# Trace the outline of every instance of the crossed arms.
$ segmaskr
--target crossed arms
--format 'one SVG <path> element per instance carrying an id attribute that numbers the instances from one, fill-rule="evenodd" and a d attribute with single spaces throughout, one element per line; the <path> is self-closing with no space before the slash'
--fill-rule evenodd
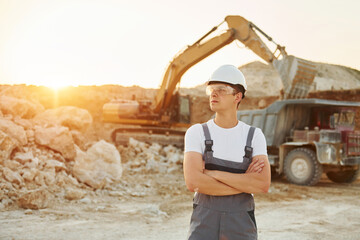
<path id="1" fill-rule="evenodd" d="M 264 193 L 268 192 L 271 180 L 270 165 L 266 155 L 260 155 L 253 157 L 252 162 L 245 174 L 232 173 L 214 170 L 208 170 L 204 169 L 204 165 L 201 154 L 196 152 L 188 152 L 185 153 L 183 165 L 185 182 L 188 189 L 193 192 L 197 192 L 209 195 L 219 196 L 232 195 L 244 192 L 245 193 Z"/>

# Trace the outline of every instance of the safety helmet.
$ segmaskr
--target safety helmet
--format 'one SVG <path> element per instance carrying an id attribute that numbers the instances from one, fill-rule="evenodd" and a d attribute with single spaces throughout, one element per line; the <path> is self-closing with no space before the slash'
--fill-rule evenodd
<path id="1" fill-rule="evenodd" d="M 236 67 L 232 65 L 223 65 L 216 69 L 210 77 L 207 83 L 207 85 L 211 83 L 212 82 L 220 82 L 227 83 L 233 85 L 239 85 L 243 86 L 244 89 L 247 90 L 247 86 L 245 78 L 242 72 Z"/>

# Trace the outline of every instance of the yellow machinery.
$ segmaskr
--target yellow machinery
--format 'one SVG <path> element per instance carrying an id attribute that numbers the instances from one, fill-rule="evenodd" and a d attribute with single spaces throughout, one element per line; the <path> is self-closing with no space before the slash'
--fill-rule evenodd
<path id="1" fill-rule="evenodd" d="M 300 98 L 305 98 L 308 94 L 311 85 L 316 73 L 315 65 L 308 61 L 287 55 L 284 47 L 277 44 L 259 28 L 251 22 L 240 16 L 227 16 L 221 24 L 215 27 L 193 44 L 181 52 L 176 55 L 167 68 L 164 75 L 160 89 L 158 91 L 154 101 L 118 100 L 113 101 L 104 105 L 103 110 L 103 121 L 128 125 L 133 125 L 123 127 L 115 130 L 113 134 L 113 140 L 116 142 L 122 142 L 116 137 L 117 133 L 123 133 L 127 132 L 131 134 L 146 132 L 155 134 L 172 135 L 176 135 L 181 136 L 190 124 L 190 102 L 189 98 L 179 95 L 177 90 L 182 76 L 189 68 L 218 50 L 236 40 L 238 40 L 264 60 L 275 67 L 279 73 L 283 82 L 285 99 Z M 211 33 L 215 31 L 223 22 L 227 23 L 228 29 L 224 32 L 216 36 L 205 41 L 204 39 Z M 263 34 L 268 40 L 273 42 L 277 47 L 274 53 L 268 48 L 256 32 Z"/>

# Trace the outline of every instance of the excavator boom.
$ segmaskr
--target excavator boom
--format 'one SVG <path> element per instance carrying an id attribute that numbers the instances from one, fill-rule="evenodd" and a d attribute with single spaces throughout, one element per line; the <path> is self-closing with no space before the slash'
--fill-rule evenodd
<path id="1" fill-rule="evenodd" d="M 306 98 L 316 73 L 315 65 L 308 61 L 292 56 L 288 56 L 284 47 L 277 45 L 277 50 L 280 50 L 281 59 L 273 53 L 261 39 L 254 29 L 258 30 L 262 34 L 271 41 L 273 40 L 258 27 L 241 16 L 228 16 L 224 19 L 229 28 L 226 32 L 214 37 L 207 41 L 201 42 L 202 38 L 194 44 L 188 47 L 182 52 L 176 55 L 169 65 L 166 71 L 159 91 L 155 99 L 154 112 L 159 113 L 166 110 L 171 102 L 172 97 L 177 85 L 180 81 L 183 74 L 191 67 L 214 52 L 236 40 L 241 42 L 261 58 L 276 68 L 280 75 L 284 86 L 284 98 Z M 218 28 L 216 26 L 208 33 L 205 36 Z"/>
<path id="2" fill-rule="evenodd" d="M 176 56 L 167 68 L 160 88 L 155 99 L 155 107 L 154 111 L 159 112 L 163 110 L 168 108 L 177 85 L 180 81 L 183 74 L 191 67 L 202 60 L 226 45 L 233 41 L 233 37 L 234 33 L 233 29 L 230 29 L 220 35 L 213 38 L 203 44 L 198 44 L 190 46 Z"/>

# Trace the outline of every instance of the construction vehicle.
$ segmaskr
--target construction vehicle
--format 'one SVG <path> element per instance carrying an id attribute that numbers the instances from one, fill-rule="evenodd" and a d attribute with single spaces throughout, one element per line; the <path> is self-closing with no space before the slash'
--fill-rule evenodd
<path id="1" fill-rule="evenodd" d="M 355 114 L 360 108 L 360 102 L 352 102 L 328 100 L 316 99 L 292 99 L 290 100 L 280 100 L 275 102 L 266 108 L 259 110 L 246 110 L 238 111 L 238 119 L 253 126 L 261 128 L 266 138 L 269 160 L 272 169 L 273 175 L 279 175 L 284 174 L 289 182 L 300 185 L 314 185 L 319 181 L 324 171 L 330 180 L 339 183 L 349 183 L 356 180 L 360 171 L 360 131 L 354 131 L 355 125 Z"/>
<path id="2" fill-rule="evenodd" d="M 239 41 L 265 61 L 275 67 L 279 73 L 283 83 L 284 99 L 299 98 L 303 98 L 307 96 L 316 73 L 316 69 L 314 64 L 310 62 L 287 54 L 284 47 L 275 42 L 259 28 L 251 22 L 240 16 L 227 16 L 223 22 L 212 29 L 192 45 L 176 55 L 167 68 L 163 77 L 163 79 L 154 101 L 142 100 L 130 100 L 118 99 L 104 105 L 103 108 L 103 122 L 122 124 L 113 132 L 112 137 L 115 143 L 121 144 L 126 143 L 128 135 L 144 141 L 159 141 L 155 136 L 167 136 L 164 142 L 182 145 L 183 141 L 183 136 L 185 131 L 190 125 L 190 101 L 189 97 L 179 95 L 178 87 L 182 76 L 188 69 L 197 63 L 235 40 Z M 204 40 L 224 22 L 228 24 L 228 29 L 222 33 L 207 40 Z M 262 34 L 263 36 L 276 45 L 276 50 L 272 52 L 261 39 L 258 33 Z M 170 139 L 170 137 L 178 137 L 175 139 Z M 144 136 L 143 133 L 149 133 Z"/>

